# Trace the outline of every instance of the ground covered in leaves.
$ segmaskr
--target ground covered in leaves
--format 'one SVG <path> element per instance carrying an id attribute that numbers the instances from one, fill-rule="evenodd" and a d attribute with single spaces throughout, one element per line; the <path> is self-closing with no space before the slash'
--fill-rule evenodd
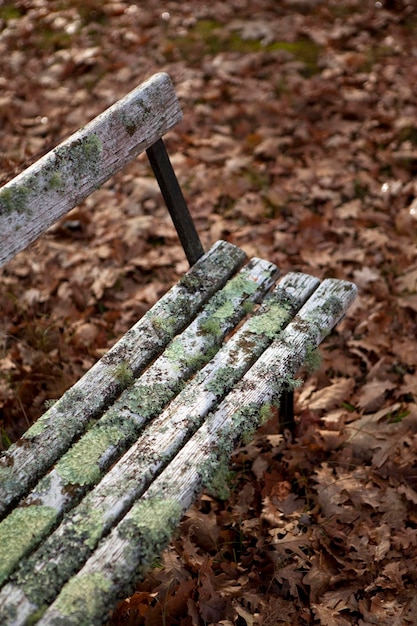
<path id="1" fill-rule="evenodd" d="M 370 1 L 354 0 L 229 0 L 133 3 L 120 0 L 4 0 L 0 5 L 0 132 L 3 182 L 157 70 L 170 72 L 185 111 L 185 120 L 166 140 L 205 246 L 222 237 L 278 264 L 279 268 L 350 279 L 357 283 L 361 295 L 338 330 L 325 341 L 321 366 L 307 377 L 296 398 L 297 429 L 293 440 L 286 432 L 279 434 L 274 419 L 258 433 L 253 443 L 236 451 L 231 467 L 229 499 L 222 500 L 206 493 L 185 517 L 179 534 L 137 592 L 117 609 L 111 624 L 230 625 L 404 625 L 417 623 L 417 413 L 416 409 L 417 215 L 417 13 L 413 0 Z M 0 425 L 3 448 L 43 412 L 46 401 L 59 397 L 186 269 L 186 264 L 146 162 L 140 159 L 91 197 L 31 248 L 7 265 L 0 275 Z"/>

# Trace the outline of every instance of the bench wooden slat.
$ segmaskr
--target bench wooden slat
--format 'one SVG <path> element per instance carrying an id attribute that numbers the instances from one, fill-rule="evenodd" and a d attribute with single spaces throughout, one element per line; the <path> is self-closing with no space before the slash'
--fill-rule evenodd
<path id="1" fill-rule="evenodd" d="M 32 612 L 41 605 L 50 603 L 71 574 L 77 573 L 100 539 L 127 510 L 200 425 L 209 412 L 215 408 L 222 398 L 292 318 L 319 283 L 318 279 L 302 274 L 288 274 L 275 288 L 254 317 L 250 318 L 143 433 L 138 441 L 101 482 L 62 523 L 34 555 L 20 564 L 18 573 L 19 585 L 23 595 L 19 595 L 19 605 L 25 604 Z M 5 586 L 0 595 L 0 618 L 6 619 L 6 609 L 12 611 L 17 584 L 12 583 Z M 41 504 L 44 496 L 35 490 L 23 504 L 27 509 L 31 498 Z M 84 540 L 78 544 L 77 550 L 68 549 L 81 531 Z M 15 526 L 15 537 L 20 547 L 24 541 L 23 532 Z M 18 563 L 18 553 L 15 548 L 14 561 Z M 248 350 L 248 345 L 253 345 L 253 352 Z M 25 589 L 30 591 L 30 597 L 26 596 Z M 0 546 L 2 537 L 0 524 Z"/>
<path id="2" fill-rule="evenodd" d="M 245 304 L 257 302 L 273 285 L 278 273 L 276 266 L 260 259 L 253 259 L 219 291 L 209 301 L 201 312 L 182 333 L 173 340 L 161 355 L 144 373 L 141 377 L 122 393 L 120 397 L 94 425 L 62 456 L 54 467 L 0 524 L 0 584 L 6 579 L 25 554 L 35 547 L 58 521 L 64 512 L 75 505 L 84 493 L 96 483 L 111 464 L 115 462 L 135 439 L 145 424 L 160 413 L 164 407 L 180 390 L 190 376 L 209 359 L 212 352 L 219 349 L 225 336 L 245 315 Z M 205 332 L 206 325 L 215 324 L 215 332 Z"/>
<path id="3" fill-rule="evenodd" d="M 170 78 L 166 73 L 158 73 L 131 92 L 15 178 L 0 189 L 0 267 L 37 238 L 43 232 L 134 158 L 151 146 L 182 119 L 182 112 Z"/>
<path id="4" fill-rule="evenodd" d="M 242 250 L 225 242 L 219 242 L 185 274 L 182 280 L 164 295 L 111 349 L 26 432 L 20 440 L 0 456 L 0 518 L 4 515 L 12 503 L 24 495 L 67 449 L 74 439 L 84 431 L 90 421 L 100 414 L 131 381 L 133 377 L 137 377 L 151 361 L 161 352 L 171 339 L 187 325 L 201 306 L 220 288 L 244 261 L 245 255 Z"/>
<path id="5" fill-rule="evenodd" d="M 123 519 L 100 545 L 77 575 L 70 580 L 39 622 L 39 626 L 50 626 L 56 619 L 66 626 L 81 624 L 100 624 L 105 615 L 110 598 L 116 601 L 122 589 L 124 594 L 137 575 L 142 575 L 169 540 L 180 521 L 183 512 L 187 510 L 204 484 L 209 484 L 220 463 L 224 463 L 243 434 L 257 427 L 262 419 L 262 407 L 277 401 L 282 390 L 296 373 L 311 348 L 316 347 L 340 319 L 357 294 L 355 286 L 344 281 L 325 280 L 292 321 L 252 367 L 214 413 L 210 415 L 200 428 Z M 94 598 L 87 608 L 87 598 Z"/>

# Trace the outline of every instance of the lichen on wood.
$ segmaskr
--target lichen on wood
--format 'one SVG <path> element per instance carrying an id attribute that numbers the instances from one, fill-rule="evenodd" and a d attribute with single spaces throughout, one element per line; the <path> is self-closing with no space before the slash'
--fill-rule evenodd
<path id="1" fill-rule="evenodd" d="M 129 380 L 130 376 L 118 376 L 118 366 L 122 365 L 126 373 L 128 367 L 136 377 L 157 356 L 176 333 L 181 331 L 196 312 L 230 277 L 243 262 L 246 254 L 238 248 L 225 242 L 218 242 L 188 272 L 191 281 L 200 283 L 200 288 L 189 291 L 185 284 L 179 283 L 168 292 L 110 350 L 105 356 L 90 369 L 78 383 L 64 394 L 25 434 L 20 441 L 3 453 L 0 458 L 0 517 L 14 501 L 21 497 L 70 445 L 75 437 L 83 432 L 94 418 L 109 406 Z M 154 319 L 173 321 L 169 325 L 156 331 L 153 324 Z"/>

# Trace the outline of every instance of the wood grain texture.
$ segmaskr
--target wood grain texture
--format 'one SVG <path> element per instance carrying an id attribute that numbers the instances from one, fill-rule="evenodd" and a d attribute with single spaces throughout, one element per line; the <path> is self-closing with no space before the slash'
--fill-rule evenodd
<path id="1" fill-rule="evenodd" d="M 136 576 L 143 574 L 168 541 L 177 526 L 184 511 L 188 509 L 203 486 L 209 484 L 221 464 L 226 463 L 233 448 L 242 436 L 257 427 L 262 419 L 263 408 L 269 404 L 277 402 L 284 386 L 293 378 L 312 347 L 316 347 L 341 318 L 356 295 L 356 289 L 350 282 L 325 280 L 309 299 L 292 321 L 278 336 L 207 419 L 114 529 L 101 543 L 77 575 L 70 580 L 39 622 L 43 626 L 59 623 L 67 625 L 78 624 L 100 624 L 105 615 L 109 604 L 128 591 Z M 95 601 L 85 608 L 86 591 Z"/>
<path id="2" fill-rule="evenodd" d="M 22 562 L 16 575 L 19 582 L 6 585 L 0 594 L 0 617 L 6 623 L 6 610 L 16 609 L 15 602 L 18 597 L 20 610 L 24 604 L 30 613 L 35 612 L 41 605 L 50 603 L 66 580 L 81 567 L 100 539 L 132 504 L 201 424 L 207 413 L 215 407 L 226 393 L 288 322 L 319 283 L 318 279 L 301 274 L 288 274 L 261 305 L 254 318 L 250 318 L 232 337 L 169 405 L 145 430 L 133 447 L 71 514 L 67 515 L 59 527 L 30 558 Z M 248 344 L 253 344 L 254 351 L 247 351 Z M 81 532 L 83 539 L 76 541 Z M 75 542 L 78 549 L 73 549 Z"/>
<path id="3" fill-rule="evenodd" d="M 48 228 L 134 158 L 152 145 L 183 118 L 181 109 L 169 76 L 160 72 L 135 89 L 0 189 L 0 267 L 26 247 Z"/>
<path id="4" fill-rule="evenodd" d="M 245 253 L 227 242 L 219 242 L 193 266 L 180 282 L 169 291 L 110 350 L 27 431 L 21 439 L 0 455 L 0 518 L 4 515 L 13 502 L 22 497 L 68 448 L 77 436 L 81 435 L 91 421 L 103 412 L 123 389 L 127 387 L 164 348 L 172 338 L 188 324 L 201 306 L 226 283 L 228 279 L 244 261 Z"/>
<path id="5" fill-rule="evenodd" d="M 277 275 L 277 267 L 259 259 L 248 264 L 221 289 L 213 297 L 186 329 L 173 340 L 142 376 L 132 383 L 94 425 L 62 456 L 54 467 L 0 524 L 0 584 L 4 581 L 23 557 L 36 546 L 58 521 L 64 512 L 75 506 L 84 493 L 93 487 L 105 472 L 137 438 L 142 428 L 162 411 L 164 407 L 182 388 L 189 377 L 209 360 L 211 354 L 219 349 L 225 337 L 245 315 L 245 303 L 258 301 L 271 286 Z M 143 478 L 153 479 L 149 467 L 157 471 L 158 462 L 152 453 L 152 442 L 161 439 L 160 448 L 166 440 L 166 436 L 177 424 L 168 417 L 161 423 L 158 417 L 151 433 L 140 447 L 140 463 L 122 474 L 111 488 L 111 497 L 100 509 L 97 502 L 91 507 L 85 506 L 75 525 L 79 532 L 81 520 L 84 538 L 94 536 L 98 540 L 97 511 L 107 523 L 101 531 L 106 532 L 121 513 L 121 505 L 126 501 L 127 485 L 133 469 L 134 483 L 140 485 Z M 159 466 L 169 460 L 168 450 L 164 450 L 159 457 Z M 204 332 L 206 324 L 216 322 L 216 333 Z M 72 557 L 64 552 L 64 570 L 68 571 Z M 52 588 L 57 582 L 56 570 L 46 586 Z M 46 574 L 48 563 L 44 563 L 40 569 Z M 50 545 L 47 549 L 47 561 L 51 559 Z M 58 548 L 62 551 L 62 538 L 58 538 Z M 82 544 L 79 548 L 77 558 L 82 552 Z M 8 544 L 3 554 L 1 546 Z M 54 558 L 54 571 L 58 567 Z"/>

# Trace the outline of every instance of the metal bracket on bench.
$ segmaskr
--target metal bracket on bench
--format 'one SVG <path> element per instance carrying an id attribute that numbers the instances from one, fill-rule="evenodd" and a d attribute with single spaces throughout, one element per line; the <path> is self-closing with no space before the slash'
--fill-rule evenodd
<path id="1" fill-rule="evenodd" d="M 156 143 L 146 150 L 148 158 L 170 214 L 187 258 L 191 266 L 205 253 L 177 179 L 171 163 L 163 140 L 159 139 Z"/>

